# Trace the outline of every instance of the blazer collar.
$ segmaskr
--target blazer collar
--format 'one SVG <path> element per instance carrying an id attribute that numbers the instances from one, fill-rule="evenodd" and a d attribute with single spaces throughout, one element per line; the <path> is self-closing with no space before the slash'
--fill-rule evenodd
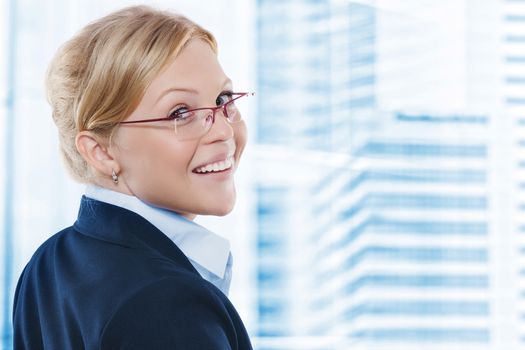
<path id="1" fill-rule="evenodd" d="M 117 192 L 104 188 L 92 185 L 87 185 L 85 193 L 87 197 L 118 206 L 132 211 L 144 218 L 172 240 L 191 262 L 196 264 L 220 278 L 224 278 L 230 252 L 230 244 L 228 240 L 208 230 L 204 227 L 186 218 L 175 212 L 165 209 L 156 207 L 142 201 L 137 197 Z"/>
<path id="2" fill-rule="evenodd" d="M 73 224 L 74 229 L 85 235 L 108 242 L 132 248 L 152 249 L 169 259 L 176 261 L 179 265 L 192 272 L 198 274 L 198 273 L 180 249 L 165 235 L 153 225 L 139 215 L 129 210 L 110 204 L 82 196 L 77 221 Z"/>

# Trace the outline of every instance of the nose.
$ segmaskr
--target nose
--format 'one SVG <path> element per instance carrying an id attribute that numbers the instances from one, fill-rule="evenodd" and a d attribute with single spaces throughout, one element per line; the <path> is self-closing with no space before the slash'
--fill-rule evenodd
<path id="1" fill-rule="evenodd" d="M 209 131 L 207 135 L 215 139 L 226 140 L 231 138 L 234 136 L 234 132 L 232 126 L 227 120 L 226 112 L 224 108 L 219 108 L 214 110 L 213 117 L 213 122 Z"/>

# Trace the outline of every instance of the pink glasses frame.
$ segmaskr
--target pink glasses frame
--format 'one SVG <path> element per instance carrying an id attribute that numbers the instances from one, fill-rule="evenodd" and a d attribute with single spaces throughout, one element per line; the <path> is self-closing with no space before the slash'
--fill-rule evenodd
<path id="1" fill-rule="evenodd" d="M 204 107 L 192 109 L 186 111 L 183 113 L 187 113 L 202 110 L 213 110 L 213 119 L 215 116 L 216 111 L 222 109 L 225 117 L 230 122 L 228 114 L 226 109 L 228 105 L 232 103 L 242 97 L 247 96 L 252 96 L 256 94 L 253 92 L 243 92 L 239 93 L 232 93 L 233 98 L 227 102 L 220 106 L 208 107 Z M 170 121 L 175 119 L 175 117 L 163 117 L 165 118 L 146 119 L 127 121 L 123 121 L 118 124 L 128 124 L 143 123 L 161 121 Z"/>

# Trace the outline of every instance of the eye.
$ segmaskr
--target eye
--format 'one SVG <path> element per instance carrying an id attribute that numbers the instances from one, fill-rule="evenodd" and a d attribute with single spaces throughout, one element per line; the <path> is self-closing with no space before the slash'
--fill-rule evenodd
<path id="1" fill-rule="evenodd" d="M 219 106 L 221 106 L 232 100 L 233 96 L 233 93 L 231 92 L 224 92 L 216 98 L 216 105 Z"/>
<path id="2" fill-rule="evenodd" d="M 171 119 L 178 119 L 185 118 L 188 113 L 188 108 L 184 107 L 180 107 L 170 112 L 169 113 L 168 117 Z"/>
<path id="3" fill-rule="evenodd" d="M 177 108 L 169 113 L 168 118 L 169 118 L 175 121 L 177 125 L 181 126 L 191 122 L 194 118 L 195 113 L 191 110 L 184 106 L 182 107 Z"/>

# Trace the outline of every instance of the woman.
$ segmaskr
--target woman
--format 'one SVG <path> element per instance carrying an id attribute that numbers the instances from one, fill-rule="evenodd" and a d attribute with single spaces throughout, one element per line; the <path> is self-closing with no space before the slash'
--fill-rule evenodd
<path id="1" fill-rule="evenodd" d="M 229 285 L 231 258 L 227 241 L 192 222 L 196 215 L 225 215 L 232 210 L 235 200 L 234 174 L 246 142 L 246 127 L 234 102 L 248 94 L 233 92 L 231 83 L 217 61 L 215 40 L 210 33 L 184 17 L 143 7 L 131 7 L 111 14 L 89 25 L 61 47 L 50 65 L 47 82 L 48 96 L 60 137 L 60 148 L 69 170 L 76 179 L 88 184 L 86 194 L 82 197 L 77 221 L 45 242 L 32 257 L 19 280 L 14 303 L 14 349 L 251 349 L 250 341 L 241 320 L 226 295 Z"/>

